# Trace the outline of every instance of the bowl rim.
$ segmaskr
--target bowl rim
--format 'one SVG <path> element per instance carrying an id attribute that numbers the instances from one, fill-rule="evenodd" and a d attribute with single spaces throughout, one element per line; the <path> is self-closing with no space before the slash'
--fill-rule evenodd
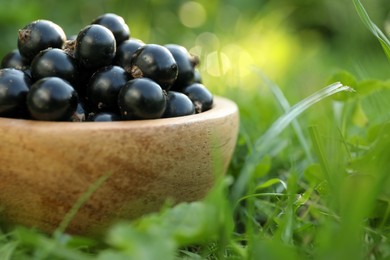
<path id="1" fill-rule="evenodd" d="M 26 119 L 20 119 L 0 117 L 0 128 L 7 127 L 20 127 L 33 128 L 60 129 L 63 127 L 67 130 L 83 128 L 92 130 L 96 129 L 123 128 L 129 129 L 133 128 L 152 127 L 196 123 L 225 117 L 234 114 L 238 113 L 238 108 L 235 102 L 228 98 L 220 96 L 214 96 L 212 108 L 204 112 L 191 115 L 177 117 L 153 119 L 116 121 L 110 122 L 89 122 L 45 121 Z"/>

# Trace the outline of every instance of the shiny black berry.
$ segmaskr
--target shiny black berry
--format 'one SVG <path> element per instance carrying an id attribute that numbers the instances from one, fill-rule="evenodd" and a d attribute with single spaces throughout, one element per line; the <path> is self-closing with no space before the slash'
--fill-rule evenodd
<path id="1" fill-rule="evenodd" d="M 31 80 L 32 78 L 31 73 L 31 69 L 29 67 L 27 68 L 22 70 Z"/>
<path id="2" fill-rule="evenodd" d="M 78 103 L 78 95 L 72 86 L 66 81 L 57 77 L 47 77 L 39 80 L 34 83 L 27 95 L 27 106 L 32 118 L 37 120 L 54 121 L 69 121 L 76 110 Z"/>
<path id="3" fill-rule="evenodd" d="M 19 30 L 18 41 L 17 43 L 20 54 L 29 62 L 41 51 L 50 47 L 55 48 L 62 48 L 62 47 L 66 40 L 66 36 L 62 28 L 58 25 L 50 21 L 46 20 L 36 20 L 27 25 L 23 28 Z"/>
<path id="4" fill-rule="evenodd" d="M 202 76 L 199 70 L 195 68 L 194 73 L 193 83 L 201 83 L 203 82 L 202 77 Z"/>
<path id="5" fill-rule="evenodd" d="M 13 68 L 21 70 L 27 69 L 29 66 L 28 62 L 22 57 L 18 49 L 15 49 L 10 52 L 6 54 L 3 58 L 1 62 L 1 68 Z"/>
<path id="6" fill-rule="evenodd" d="M 117 48 L 116 55 L 114 59 L 113 63 L 124 68 L 127 72 L 131 73 L 131 63 L 132 57 L 136 50 L 140 47 L 144 45 L 144 43 L 138 39 L 134 39 L 132 38 L 121 43 Z"/>
<path id="7" fill-rule="evenodd" d="M 118 103 L 118 95 L 120 90 L 127 82 L 130 78 L 129 74 L 122 68 L 118 66 L 107 66 L 100 69 L 93 74 L 88 84 L 87 89 L 87 99 L 90 108 L 94 111 L 106 111 L 119 112 Z"/>
<path id="8" fill-rule="evenodd" d="M 124 119 L 152 119 L 159 118 L 163 115 L 166 105 L 166 97 L 163 90 L 157 83 L 150 79 L 146 78 L 139 78 L 128 81 L 126 84 L 120 91 L 118 97 L 118 103 L 123 120 Z"/>
<path id="9" fill-rule="evenodd" d="M 63 50 L 56 48 L 49 48 L 42 51 L 34 57 L 30 67 L 32 77 L 34 81 L 45 77 L 54 76 L 59 77 L 68 81 L 72 84 L 74 84 L 77 82 L 78 70 L 77 63 L 75 59 L 68 54 Z"/>
<path id="10" fill-rule="evenodd" d="M 88 117 L 87 121 L 96 122 L 106 122 L 119 121 L 121 120 L 121 116 L 119 114 L 108 112 L 99 112 L 101 113 L 94 114 Z"/>
<path id="11" fill-rule="evenodd" d="M 184 88 L 183 93 L 187 95 L 191 100 L 194 103 L 195 107 L 196 113 L 200 113 L 205 111 L 211 109 L 213 104 L 213 96 L 212 94 L 203 84 L 199 83 L 194 83 Z"/>
<path id="12" fill-rule="evenodd" d="M 99 24 L 106 27 L 107 28 L 113 33 L 116 40 L 116 42 L 117 46 L 121 44 L 124 41 L 129 39 L 130 35 L 130 31 L 128 25 L 127 25 L 122 17 L 118 15 L 111 13 L 107 13 L 100 16 L 93 21 L 92 24 Z"/>
<path id="13" fill-rule="evenodd" d="M 90 80 L 92 76 L 98 69 L 89 69 L 82 67 L 79 65 L 78 75 L 78 79 L 77 83 L 72 86 L 76 89 L 76 90 L 79 96 L 79 99 L 85 103 L 86 101 L 87 91 L 87 87 Z"/>
<path id="14" fill-rule="evenodd" d="M 163 46 L 156 44 L 146 44 L 142 46 L 134 53 L 132 61 L 131 75 L 135 78 L 146 77 L 151 79 L 157 82 L 163 89 L 168 90 L 177 78 L 178 72 L 178 67 L 176 62 L 173 56 L 167 48 Z"/>
<path id="15" fill-rule="evenodd" d="M 177 64 L 178 68 L 178 75 L 171 89 L 172 90 L 180 91 L 186 86 L 193 82 L 194 76 L 194 71 L 195 67 L 198 63 L 198 58 L 190 54 L 185 47 L 175 44 L 169 44 L 165 45 L 172 54 Z"/>
<path id="16" fill-rule="evenodd" d="M 31 82 L 30 78 L 22 71 L 12 68 L 5 68 L 0 70 L 0 117 L 21 117 L 25 114 L 26 108 L 25 103 L 27 94 L 29 90 Z"/>
<path id="17" fill-rule="evenodd" d="M 105 27 L 101 25 L 96 24 L 92 24 L 85 27 L 80 31 L 76 39 L 75 49 L 74 53 L 75 57 L 82 66 L 88 69 L 96 69 L 105 66 L 110 65 L 115 56 L 116 50 L 116 43 L 115 38 L 111 31 Z"/>
<path id="18" fill-rule="evenodd" d="M 190 99 L 184 94 L 180 92 L 173 91 L 169 91 L 167 95 L 167 102 L 165 111 L 162 117 L 176 117 L 181 116 L 190 115 L 195 113 L 195 109 L 194 105 Z"/>

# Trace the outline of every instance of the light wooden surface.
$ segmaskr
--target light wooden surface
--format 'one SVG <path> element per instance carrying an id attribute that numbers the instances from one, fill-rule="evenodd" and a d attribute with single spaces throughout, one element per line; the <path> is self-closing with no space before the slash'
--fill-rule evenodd
<path id="1" fill-rule="evenodd" d="M 34 227 L 47 232 L 55 230 L 66 214 L 81 196 L 102 176 L 110 174 L 110 176 L 81 207 L 68 227 L 66 231 L 75 234 L 93 234 L 102 231 L 115 220 L 136 218 L 146 213 L 158 210 L 167 199 L 178 202 L 202 199 L 212 186 L 216 174 L 222 174 L 226 171 L 236 143 L 239 121 L 238 109 L 234 102 L 221 97 L 215 97 L 214 106 L 211 110 L 200 114 L 175 118 L 152 120 L 117 122 L 45 122 L 0 118 L 0 218 L 6 222 Z M 218 161 L 222 163 L 217 171 Z"/>

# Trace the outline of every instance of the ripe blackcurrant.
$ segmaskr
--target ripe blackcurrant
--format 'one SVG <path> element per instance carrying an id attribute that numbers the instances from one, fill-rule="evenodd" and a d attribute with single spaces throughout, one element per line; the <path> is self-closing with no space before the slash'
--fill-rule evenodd
<path id="1" fill-rule="evenodd" d="M 130 35 L 130 31 L 128 25 L 127 25 L 122 17 L 118 15 L 111 13 L 107 13 L 100 16 L 93 21 L 92 24 L 99 24 L 106 27 L 107 28 L 112 32 L 116 40 L 116 43 L 118 47 L 123 41 L 124 41 L 129 39 Z"/>
<path id="2" fill-rule="evenodd" d="M 13 68 L 21 70 L 27 69 L 29 65 L 28 63 L 21 55 L 18 49 L 15 49 L 11 51 L 4 56 L 1 62 L 1 68 Z"/>
<path id="3" fill-rule="evenodd" d="M 45 20 L 36 20 L 27 25 L 23 28 L 19 30 L 18 40 L 17 44 L 21 55 L 29 62 L 41 51 L 50 47 L 55 48 L 62 48 L 62 47 L 66 40 L 66 36 L 63 30 L 60 26 L 56 24 L 51 21 Z"/>
<path id="4" fill-rule="evenodd" d="M 178 68 L 178 75 L 171 89 L 172 90 L 180 91 L 186 86 L 193 82 L 194 76 L 194 69 L 198 62 L 198 58 L 190 54 L 185 47 L 175 44 L 169 44 L 165 45 L 172 54 L 177 64 Z"/>
<path id="5" fill-rule="evenodd" d="M 132 61 L 131 75 L 135 78 L 146 77 L 151 79 L 157 82 L 164 90 L 168 90 L 177 78 L 178 72 L 178 68 L 175 60 L 173 56 L 167 48 L 163 46 L 156 44 L 146 44 L 142 46 L 134 53 Z"/>
<path id="6" fill-rule="evenodd" d="M 195 113 L 195 109 L 194 105 L 190 99 L 184 94 L 180 92 L 173 91 L 169 91 L 167 95 L 167 102 L 165 111 L 162 117 L 176 117 L 181 116 L 190 115 Z"/>
<path id="7" fill-rule="evenodd" d="M 80 30 L 78 34 L 66 36 L 62 28 L 50 20 L 35 20 L 19 30 L 17 48 L 9 52 L 0 61 L 0 116 L 51 121 L 110 121 L 184 116 L 202 112 L 211 108 L 213 104 L 213 95 L 203 84 L 198 70 L 199 58 L 192 54 L 183 46 L 176 44 L 146 44 L 140 40 L 130 37 L 130 30 L 123 17 L 113 13 L 104 13 Z"/>
<path id="8" fill-rule="evenodd" d="M 134 39 L 132 38 L 121 43 L 117 48 L 116 55 L 114 59 L 113 63 L 124 68 L 127 72 L 131 73 L 131 63 L 132 57 L 136 50 L 140 47 L 144 45 L 144 43 L 138 39 Z"/>
<path id="9" fill-rule="evenodd" d="M 57 77 L 46 77 L 35 82 L 31 87 L 27 95 L 27 107 L 33 119 L 49 121 L 68 121 L 76 110 L 78 103 L 78 95 L 72 86 L 66 81 Z"/>
<path id="10" fill-rule="evenodd" d="M 126 83 L 130 79 L 130 75 L 122 68 L 118 66 L 108 66 L 100 69 L 93 74 L 88 84 L 87 89 L 87 99 L 90 108 L 94 111 L 106 111 L 119 112 L 118 105 L 118 94 L 120 90 Z"/>
<path id="11" fill-rule="evenodd" d="M 163 90 L 157 83 L 150 79 L 146 78 L 139 78 L 128 81 L 125 85 L 120 91 L 118 97 L 118 103 L 121 114 L 123 119 L 151 119 L 160 118 L 164 112 L 166 105 L 166 97 Z"/>
<path id="12" fill-rule="evenodd" d="M 194 103 L 195 107 L 196 113 L 200 113 L 205 111 L 211 109 L 211 108 L 213 104 L 213 96 L 212 94 L 203 84 L 199 83 L 194 83 L 184 88 L 183 93 L 187 95 L 191 100 Z"/>
<path id="13" fill-rule="evenodd" d="M 72 84 L 75 84 L 77 81 L 78 69 L 76 60 L 64 51 L 60 49 L 56 48 L 49 48 L 42 51 L 34 57 L 30 67 L 32 77 L 34 81 L 45 77 L 54 76 L 59 77 L 68 81 Z"/>
<path id="14" fill-rule="evenodd" d="M 25 103 L 26 101 L 26 97 L 30 87 L 31 81 L 29 77 L 22 71 L 12 68 L 5 68 L 0 70 L 0 116 L 5 117 L 22 117 L 26 109 Z"/>
<path id="15" fill-rule="evenodd" d="M 194 73 L 193 83 L 201 83 L 203 82 L 202 77 L 202 76 L 199 70 L 195 68 Z"/>
<path id="16" fill-rule="evenodd" d="M 87 121 L 96 122 L 105 122 L 120 121 L 121 119 L 120 115 L 115 113 L 107 112 L 99 112 L 101 113 L 94 114 L 88 117 Z"/>
<path id="17" fill-rule="evenodd" d="M 92 24 L 85 27 L 80 31 L 76 39 L 75 51 L 74 56 L 82 66 L 88 69 L 96 69 L 105 66 L 110 65 L 115 56 L 116 50 L 116 43 L 115 38 L 111 31 L 105 27 L 101 25 L 96 24 Z"/>

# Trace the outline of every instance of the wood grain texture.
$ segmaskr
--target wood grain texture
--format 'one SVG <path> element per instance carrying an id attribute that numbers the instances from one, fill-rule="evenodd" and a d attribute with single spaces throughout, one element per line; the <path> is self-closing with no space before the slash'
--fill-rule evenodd
<path id="1" fill-rule="evenodd" d="M 68 227 L 66 231 L 73 234 L 94 234 L 102 231 L 115 221 L 122 219 L 132 219 L 157 210 L 169 199 L 175 202 L 192 201 L 202 199 L 214 184 L 215 174 L 224 174 L 228 166 L 236 143 L 239 121 L 238 109 L 234 102 L 221 97 L 215 97 L 213 109 L 203 113 L 189 116 L 165 119 L 115 122 L 46 122 L 0 118 L 0 218 L 10 223 L 26 225 L 49 233 L 55 230 L 66 214 L 91 185 L 104 175 L 110 174 L 109 178 L 103 183 L 81 207 Z M 217 162 L 222 162 L 219 171 L 215 170 Z"/>

